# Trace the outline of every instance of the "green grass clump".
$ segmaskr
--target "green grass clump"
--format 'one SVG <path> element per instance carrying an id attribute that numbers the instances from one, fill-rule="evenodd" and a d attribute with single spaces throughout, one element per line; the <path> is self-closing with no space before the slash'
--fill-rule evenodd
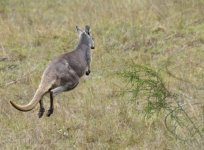
<path id="1" fill-rule="evenodd" d="M 138 97 L 141 96 L 145 97 L 147 104 L 145 104 L 144 109 L 146 113 L 146 114 L 150 115 L 153 113 L 158 112 L 162 109 L 167 109 L 168 107 L 166 99 L 171 96 L 170 92 L 167 90 L 161 78 L 158 73 L 151 69 L 145 66 L 135 64 L 128 68 L 130 69 L 125 71 L 122 74 L 122 76 L 126 79 L 127 79 L 131 86 L 129 92 L 131 92 L 133 95 L 132 99 L 135 101 L 137 101 Z"/>
<path id="2" fill-rule="evenodd" d="M 164 118 L 165 125 L 168 131 L 178 139 L 182 141 L 186 141 L 191 140 L 191 142 L 196 141 L 196 138 L 202 139 L 203 135 L 202 132 L 202 128 L 199 129 L 196 123 L 191 119 L 189 115 L 181 104 L 178 98 L 178 94 L 172 93 L 167 89 L 159 73 L 145 66 L 135 64 L 131 66 L 121 74 L 128 82 L 127 87 L 128 87 L 127 92 L 132 94 L 132 100 L 136 102 L 144 111 L 147 118 L 151 117 L 155 114 L 161 113 L 166 114 Z M 142 103 L 144 105 L 140 105 L 141 101 L 147 101 Z M 168 101 L 170 98 L 171 102 Z"/>

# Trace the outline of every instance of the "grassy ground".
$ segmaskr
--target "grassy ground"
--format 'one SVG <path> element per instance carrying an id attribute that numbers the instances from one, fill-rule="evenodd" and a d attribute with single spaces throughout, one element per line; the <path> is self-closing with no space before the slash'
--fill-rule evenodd
<path id="1" fill-rule="evenodd" d="M 164 122 L 165 113 L 161 112 L 148 118 L 144 116 L 142 105 L 130 100 L 131 94 L 122 95 L 120 91 L 126 89 L 126 81 L 116 73 L 126 70 L 130 64 L 134 63 L 148 66 L 159 72 L 167 88 L 178 95 L 179 102 L 184 103 L 187 112 L 203 136 L 204 132 L 204 18 L 204 0 L 182 0 L 178 1 L 162 0 L 125 0 L 89 0 L 85 1 L 75 0 L 35 0 L 31 1 L 23 0 L 0 0 L 0 107 L 0 149 L 116 149 L 144 149 L 151 150 L 190 149 L 199 150 L 203 148 L 202 137 L 196 136 L 193 141 L 181 141 L 167 131 Z M 54 57 L 66 51 L 71 51 L 75 46 L 78 40 L 75 31 L 75 24 L 82 27 L 87 24 L 91 25 L 96 44 L 96 48 L 93 52 L 92 71 L 90 76 L 84 78 L 75 90 L 59 95 L 55 98 L 55 113 L 49 118 L 45 117 L 38 119 L 37 114 L 38 108 L 26 113 L 19 112 L 10 106 L 9 100 L 24 104 L 30 101 L 39 84 L 42 73 L 48 62 Z M 43 97 L 47 108 L 49 104 L 49 97 Z M 145 102 L 144 97 L 139 96 L 140 102 Z M 184 124 L 188 127 L 188 122 Z"/>

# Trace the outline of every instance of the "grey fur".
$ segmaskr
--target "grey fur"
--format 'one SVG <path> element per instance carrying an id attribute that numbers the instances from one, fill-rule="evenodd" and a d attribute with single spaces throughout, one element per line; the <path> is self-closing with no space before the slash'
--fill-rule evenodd
<path id="1" fill-rule="evenodd" d="M 53 104 L 53 97 L 58 94 L 62 92 L 71 90 L 75 88 L 79 83 L 79 79 L 86 73 L 87 76 L 90 72 L 91 53 L 90 49 L 94 49 L 94 42 L 92 37 L 90 33 L 90 28 L 89 26 L 85 26 L 85 30 L 83 31 L 76 26 L 77 31 L 80 39 L 78 44 L 76 48 L 71 52 L 65 53 L 56 58 L 49 63 L 42 76 L 40 84 L 32 100 L 26 105 L 18 105 L 11 101 L 9 102 L 13 105 L 12 106 L 21 111 L 29 111 L 33 109 L 37 104 L 39 101 L 40 107 L 39 114 L 39 117 L 42 117 L 45 110 L 43 104 L 42 98 L 46 93 L 50 93 L 50 107 L 48 111 L 47 116 L 50 116 L 53 112 L 54 107 Z"/>

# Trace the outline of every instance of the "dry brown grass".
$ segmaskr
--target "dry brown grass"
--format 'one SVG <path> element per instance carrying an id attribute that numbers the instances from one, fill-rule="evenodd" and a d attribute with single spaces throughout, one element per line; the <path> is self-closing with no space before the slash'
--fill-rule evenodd
<path id="1" fill-rule="evenodd" d="M 203 120 L 204 98 L 204 28 L 204 2 L 200 0 L 182 0 L 178 1 L 162 0 L 129 0 L 125 1 L 119 0 L 92 0 L 83 1 L 77 0 L 73 1 L 69 0 L 36 0 L 32 1 L 22 0 L 0 0 L 0 7 L 0 109 L 0 149 L 120 149 L 145 149 L 149 150 L 166 149 L 189 149 L 199 150 L 203 148 L 202 143 L 203 139 L 196 137 L 196 141 L 183 142 L 178 140 L 167 131 L 164 122 L 165 114 L 161 112 L 149 119 L 144 116 L 143 111 L 139 104 L 131 100 L 131 95 L 121 95 L 119 91 L 125 90 L 126 82 L 115 73 L 125 70 L 128 64 L 134 63 L 148 65 L 154 70 L 159 71 L 167 87 L 171 91 L 180 95 L 180 100 L 187 106 L 186 110 L 203 134 L 204 130 Z M 21 103 L 27 103 L 32 97 L 39 83 L 41 75 L 48 61 L 65 51 L 71 51 L 78 41 L 74 29 L 76 25 L 83 26 L 90 23 L 96 42 L 96 49 L 93 53 L 92 73 L 86 80 L 82 80 L 79 86 L 73 91 L 61 94 L 55 98 L 55 113 L 49 118 L 45 117 L 38 119 L 37 114 L 38 108 L 26 113 L 19 112 L 10 106 L 9 99 Z M 44 100 L 48 107 L 49 98 L 45 96 Z M 142 103 L 143 97 L 139 97 Z"/>

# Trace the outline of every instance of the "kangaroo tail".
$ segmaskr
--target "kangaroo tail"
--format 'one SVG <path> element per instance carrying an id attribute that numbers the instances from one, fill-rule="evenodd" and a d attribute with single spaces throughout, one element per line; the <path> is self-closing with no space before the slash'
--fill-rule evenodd
<path id="1" fill-rule="evenodd" d="M 39 86 L 39 87 L 36 92 L 33 98 L 28 104 L 24 105 L 20 105 L 13 103 L 15 102 L 10 101 L 10 102 L 12 106 L 20 111 L 24 111 L 24 112 L 32 110 L 37 104 L 41 99 L 48 91 L 50 88 L 51 87 L 46 88 L 42 86 Z"/>

